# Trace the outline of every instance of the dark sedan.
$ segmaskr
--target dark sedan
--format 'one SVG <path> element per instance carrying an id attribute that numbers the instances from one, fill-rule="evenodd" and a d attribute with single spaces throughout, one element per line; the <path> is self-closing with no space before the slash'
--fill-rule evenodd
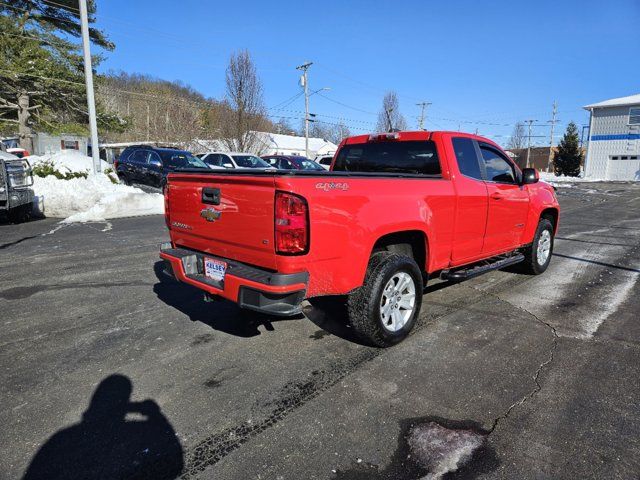
<path id="1" fill-rule="evenodd" d="M 325 170 L 317 163 L 303 156 L 285 155 L 269 155 L 260 157 L 272 166 L 278 169 L 285 170 L 302 170 L 324 172 Z"/>

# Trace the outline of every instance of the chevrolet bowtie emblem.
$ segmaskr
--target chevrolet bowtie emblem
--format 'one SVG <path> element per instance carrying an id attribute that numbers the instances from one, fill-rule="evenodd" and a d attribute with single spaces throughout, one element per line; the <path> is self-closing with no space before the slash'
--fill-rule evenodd
<path id="1" fill-rule="evenodd" d="M 213 222 L 217 220 L 221 217 L 221 212 L 211 208 L 206 208 L 202 210 L 201 209 L 200 216 L 209 222 Z"/>

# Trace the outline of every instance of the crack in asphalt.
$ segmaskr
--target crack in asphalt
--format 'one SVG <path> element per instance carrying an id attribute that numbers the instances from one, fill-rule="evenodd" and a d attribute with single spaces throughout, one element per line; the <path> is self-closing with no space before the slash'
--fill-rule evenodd
<path id="1" fill-rule="evenodd" d="M 509 305 L 529 315 L 542 325 L 549 329 L 553 336 L 551 347 L 548 354 L 548 358 L 538 366 L 534 375 L 533 379 L 535 386 L 531 391 L 515 402 L 502 414 L 494 419 L 491 426 L 488 430 L 488 435 L 492 434 L 500 422 L 507 419 L 514 409 L 524 404 L 541 390 L 542 386 L 539 379 L 544 369 L 553 362 L 558 343 L 559 336 L 555 327 L 520 305 L 516 305 L 501 297 L 497 294 L 489 291 L 483 291 L 472 286 L 473 290 L 480 291 L 493 297 L 500 301 Z"/>

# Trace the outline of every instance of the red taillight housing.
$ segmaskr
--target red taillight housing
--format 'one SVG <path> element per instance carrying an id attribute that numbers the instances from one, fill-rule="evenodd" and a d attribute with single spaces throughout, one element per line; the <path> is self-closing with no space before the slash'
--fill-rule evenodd
<path id="1" fill-rule="evenodd" d="M 294 194 L 283 192 L 276 192 L 275 199 L 275 243 L 276 253 L 284 255 L 300 255 L 308 252 L 309 246 L 309 225 L 308 206 L 305 199 Z"/>

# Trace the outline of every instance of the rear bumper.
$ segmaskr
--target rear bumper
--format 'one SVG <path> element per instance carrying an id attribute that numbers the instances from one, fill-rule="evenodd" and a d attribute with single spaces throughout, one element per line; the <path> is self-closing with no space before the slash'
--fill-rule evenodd
<path id="1" fill-rule="evenodd" d="M 286 316 L 294 315 L 301 312 L 301 303 L 305 297 L 309 276 L 307 272 L 288 274 L 277 273 L 251 266 L 242 263 L 189 249 L 181 248 L 172 248 L 170 244 L 161 245 L 160 257 L 167 263 L 167 272 L 180 281 L 194 286 L 210 294 L 219 296 L 237 303 L 241 307 L 273 315 Z M 209 278 L 204 275 L 203 258 L 205 256 L 224 261 L 228 264 L 224 280 L 220 282 Z"/>

